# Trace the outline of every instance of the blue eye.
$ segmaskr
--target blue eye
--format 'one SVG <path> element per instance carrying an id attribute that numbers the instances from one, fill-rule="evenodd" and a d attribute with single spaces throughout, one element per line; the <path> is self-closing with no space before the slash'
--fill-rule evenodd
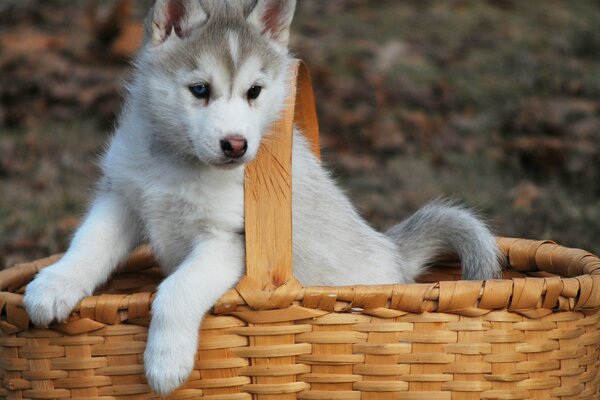
<path id="1" fill-rule="evenodd" d="M 205 84 L 195 84 L 197 85 L 192 85 L 189 87 L 190 91 L 196 98 L 201 99 L 208 100 L 208 99 L 210 95 L 210 89 L 209 85 Z"/>

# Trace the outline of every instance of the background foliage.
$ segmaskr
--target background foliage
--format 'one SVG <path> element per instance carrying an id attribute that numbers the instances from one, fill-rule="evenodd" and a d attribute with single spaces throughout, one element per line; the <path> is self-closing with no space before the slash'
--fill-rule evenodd
<path id="1" fill-rule="evenodd" d="M 404 218 L 431 198 L 452 196 L 481 211 L 499 235 L 553 239 L 563 244 L 600 252 L 600 178 L 600 2 L 596 0 L 559 1 L 475 0 L 434 1 L 430 0 L 300 0 L 292 36 L 292 49 L 310 65 L 316 87 L 325 160 L 364 216 L 381 230 Z M 127 61 L 137 49 L 141 33 L 140 22 L 150 2 L 127 0 L 95 1 L 37 0 L 3 0 L 0 4 L 0 266 L 64 251 L 91 195 L 97 174 L 96 160 L 110 134 L 121 102 L 121 90 L 129 72 Z"/>

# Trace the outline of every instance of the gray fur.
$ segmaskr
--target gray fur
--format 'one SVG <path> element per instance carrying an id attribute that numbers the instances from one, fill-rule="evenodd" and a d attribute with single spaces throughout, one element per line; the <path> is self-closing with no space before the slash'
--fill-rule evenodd
<path id="1" fill-rule="evenodd" d="M 462 260 L 464 279 L 490 279 L 500 277 L 500 252 L 489 229 L 470 210 L 452 205 L 448 202 L 434 202 L 424 207 L 408 219 L 392 228 L 384 235 L 374 230 L 365 222 L 312 153 L 306 140 L 297 133 L 294 139 L 293 160 L 293 228 L 294 274 L 306 285 L 344 285 L 413 282 L 431 261 L 443 254 L 456 253 Z"/>
<path id="2" fill-rule="evenodd" d="M 399 253 L 406 255 L 405 261 L 411 274 L 415 277 L 420 273 L 425 266 L 440 256 L 450 252 L 458 255 L 462 263 L 462 278 L 470 280 L 482 280 L 502 277 L 499 265 L 503 258 L 494 238 L 484 223 L 471 211 L 465 208 L 454 205 L 447 201 L 437 201 L 429 204 L 419 210 L 406 220 L 388 230 L 386 234 L 397 244 Z"/>
<path id="3" fill-rule="evenodd" d="M 239 23 L 245 19 L 241 9 L 227 1 L 201 1 L 202 7 L 208 16 L 207 20 L 200 26 L 188 33 L 188 40 L 182 41 L 175 46 L 162 53 L 143 53 L 136 64 L 139 68 L 149 63 L 152 68 L 156 68 L 174 75 L 182 69 L 193 70 L 203 67 L 199 62 L 209 54 L 222 61 L 227 70 L 228 75 L 233 78 L 236 74 L 238 65 L 232 59 L 228 51 L 227 34 L 234 33 L 243 40 L 239 40 L 239 59 L 246 59 L 251 55 L 257 55 L 263 62 L 263 67 L 267 69 L 280 69 L 285 61 L 281 52 L 277 52 L 261 34 L 258 29 L 249 24 Z M 150 22 L 146 21 L 147 29 Z"/>

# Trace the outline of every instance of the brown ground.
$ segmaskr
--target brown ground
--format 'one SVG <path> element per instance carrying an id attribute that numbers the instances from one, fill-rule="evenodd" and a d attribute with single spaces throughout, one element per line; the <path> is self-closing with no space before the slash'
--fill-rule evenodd
<path id="1" fill-rule="evenodd" d="M 300 0 L 291 44 L 296 54 L 308 62 L 315 80 L 325 159 L 363 214 L 378 228 L 386 228 L 432 198 L 452 196 L 482 211 L 498 234 L 534 238 L 553 238 L 561 243 L 600 252 L 600 176 L 600 2 L 594 0 L 527 2 L 512 0 L 434 1 Z M 139 41 L 141 18 L 150 1 L 97 1 L 67 1 L 3 0 L 0 4 L 0 266 L 64 250 L 89 198 L 97 172 L 95 162 L 110 132 L 121 99 L 120 90 L 128 72 L 127 61 Z"/>

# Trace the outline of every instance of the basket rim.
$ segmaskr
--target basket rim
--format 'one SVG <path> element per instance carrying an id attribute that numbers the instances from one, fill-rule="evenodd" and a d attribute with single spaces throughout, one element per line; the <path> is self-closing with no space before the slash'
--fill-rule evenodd
<path id="1" fill-rule="evenodd" d="M 554 312 L 573 311 L 591 311 L 600 308 L 600 259 L 588 251 L 560 246 L 553 242 L 510 238 L 498 238 L 498 244 L 506 256 L 510 269 L 521 272 L 563 273 L 565 277 L 557 276 L 532 277 L 475 281 L 443 281 L 431 283 L 342 286 L 303 286 L 294 279 L 270 292 L 263 291 L 242 280 L 237 287 L 227 292 L 214 307 L 213 315 L 231 315 L 251 323 L 280 322 L 310 319 L 332 313 L 362 314 L 383 318 L 392 318 L 411 313 L 445 313 L 476 317 L 502 310 L 518 313 L 530 318 L 542 318 Z M 141 325 L 148 325 L 154 292 L 138 292 L 129 294 L 100 294 L 83 299 L 66 322 L 52 325 L 51 328 L 69 334 L 83 333 L 124 322 Z M 23 295 L 17 292 L 33 278 L 38 271 L 57 261 L 61 255 L 54 256 L 18 265 L 0 272 L 0 303 L 1 309 L 0 328 L 6 333 L 16 333 L 29 329 L 30 322 L 23 306 Z M 132 272 L 152 269 L 158 265 L 148 247 L 142 247 L 132 254 L 118 270 L 122 272 Z"/>

